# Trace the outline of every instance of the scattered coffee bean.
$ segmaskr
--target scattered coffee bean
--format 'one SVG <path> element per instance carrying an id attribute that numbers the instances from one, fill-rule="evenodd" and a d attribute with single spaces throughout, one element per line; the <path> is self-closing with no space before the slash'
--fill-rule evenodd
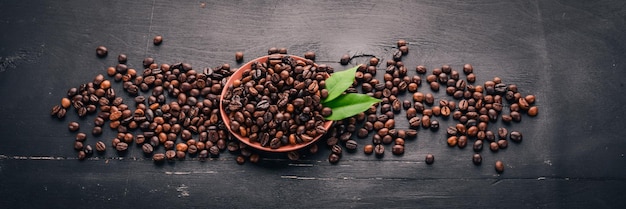
<path id="1" fill-rule="evenodd" d="M 523 137 L 522 138 L 522 134 L 518 131 L 512 131 L 509 136 L 510 139 L 515 142 L 521 142 Z"/>
<path id="2" fill-rule="evenodd" d="M 478 165 L 480 165 L 482 162 L 482 156 L 479 154 L 477 153 L 473 155 L 472 160 L 473 164 Z"/>
<path id="3" fill-rule="evenodd" d="M 164 38 L 160 35 L 158 35 L 154 37 L 153 40 L 153 44 L 156 45 L 160 45 L 162 43 L 163 39 Z"/>
<path id="4" fill-rule="evenodd" d="M 242 62 L 244 58 L 244 56 L 243 52 L 239 51 L 235 53 L 235 58 L 236 62 Z"/>
<path id="5" fill-rule="evenodd" d="M 333 164 L 338 163 L 340 159 L 340 156 L 334 153 L 331 153 L 328 158 L 328 161 Z"/>
<path id="6" fill-rule="evenodd" d="M 98 46 L 96 50 L 96 55 L 99 57 L 103 57 L 107 56 L 108 52 L 108 49 L 104 46 Z"/>
<path id="7" fill-rule="evenodd" d="M 503 173 L 504 169 L 504 164 L 503 162 L 498 160 L 498 161 L 495 162 L 495 169 L 497 172 L 498 173 Z"/>
<path id="8" fill-rule="evenodd" d="M 427 154 L 425 158 L 425 160 L 426 164 L 430 165 L 434 163 L 435 157 L 434 159 L 434 155 L 430 154 Z"/>

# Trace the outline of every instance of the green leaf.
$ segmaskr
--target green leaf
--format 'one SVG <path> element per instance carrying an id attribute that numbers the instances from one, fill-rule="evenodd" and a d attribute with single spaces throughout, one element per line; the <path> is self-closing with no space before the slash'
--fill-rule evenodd
<path id="1" fill-rule="evenodd" d="M 341 95 L 345 90 L 351 86 L 354 81 L 355 77 L 355 73 L 359 66 L 355 66 L 355 67 L 348 69 L 344 71 L 338 72 L 333 73 L 329 78 L 325 80 L 325 87 L 328 91 L 328 96 L 321 103 L 326 103 L 331 101 Z"/>
<path id="2" fill-rule="evenodd" d="M 369 96 L 365 94 L 350 93 L 346 94 L 343 94 L 328 102 L 323 105 L 332 109 L 332 114 L 324 119 L 328 120 L 341 120 L 355 115 L 359 113 L 363 112 L 369 108 L 374 104 L 380 102 L 380 100 Z"/>

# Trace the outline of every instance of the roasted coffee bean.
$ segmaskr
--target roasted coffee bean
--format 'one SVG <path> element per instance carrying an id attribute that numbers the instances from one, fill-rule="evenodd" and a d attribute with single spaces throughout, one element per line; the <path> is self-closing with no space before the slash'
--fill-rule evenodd
<path id="1" fill-rule="evenodd" d="M 384 153 L 385 149 L 383 145 L 379 144 L 374 147 L 374 152 L 376 156 L 380 156 L 379 157 L 384 155 Z"/>
<path id="2" fill-rule="evenodd" d="M 68 124 L 68 129 L 73 132 L 79 130 L 80 126 L 78 122 L 73 121 Z"/>
<path id="3" fill-rule="evenodd" d="M 499 146 L 497 142 L 491 142 L 490 145 L 490 150 L 494 152 L 498 151 L 499 150 Z"/>
<path id="4" fill-rule="evenodd" d="M 451 126 L 447 128 L 446 131 L 449 137 L 450 136 L 456 136 L 458 132 L 456 127 L 455 126 Z"/>
<path id="5" fill-rule="evenodd" d="M 153 151 L 153 146 L 148 143 L 146 143 L 142 145 L 142 149 L 145 154 L 151 154 Z"/>
<path id="6" fill-rule="evenodd" d="M 508 141 L 504 139 L 501 139 L 497 141 L 497 142 L 499 149 L 506 149 L 508 146 Z"/>
<path id="7" fill-rule="evenodd" d="M 483 141 L 481 140 L 476 140 L 473 145 L 473 150 L 476 152 L 481 152 L 483 148 Z"/>
<path id="8" fill-rule="evenodd" d="M 104 46 L 98 46 L 96 49 L 96 54 L 97 56 L 103 58 L 101 57 L 106 57 L 108 53 L 108 49 Z"/>
<path id="9" fill-rule="evenodd" d="M 300 153 L 296 151 L 291 151 L 287 153 L 288 159 L 292 160 L 293 161 L 299 160 L 300 158 Z M 243 156 L 242 157 L 243 159 Z"/>
<path id="10" fill-rule="evenodd" d="M 166 156 L 165 154 L 161 153 L 157 153 L 152 156 L 152 160 L 156 163 L 163 162 L 165 160 Z"/>
<path id="11" fill-rule="evenodd" d="M 346 54 L 342 55 L 342 56 L 340 60 L 340 64 L 343 65 L 347 65 L 350 61 L 351 59 L 350 55 Z"/>
<path id="12" fill-rule="evenodd" d="M 163 39 L 164 38 L 160 35 L 158 35 L 154 37 L 153 40 L 153 44 L 156 45 L 160 45 L 162 43 Z"/>
<path id="13" fill-rule="evenodd" d="M 82 150 L 78 152 L 78 158 L 79 160 L 83 160 L 85 159 L 87 154 L 85 153 L 86 152 Z"/>
<path id="14" fill-rule="evenodd" d="M 93 128 L 92 131 L 92 135 L 97 136 L 101 135 L 102 133 L 102 128 L 98 126 L 97 126 Z"/>
<path id="15" fill-rule="evenodd" d="M 499 128 L 498 129 L 498 133 L 499 139 L 506 139 L 508 134 L 508 130 L 506 128 L 502 127 L 501 127 Z"/>
<path id="16" fill-rule="evenodd" d="M 439 122 L 436 120 L 432 120 L 430 125 L 430 129 L 433 131 L 437 131 L 439 128 Z"/>
<path id="17" fill-rule="evenodd" d="M 404 154 L 404 147 L 403 145 L 399 145 L 397 144 L 392 147 L 392 153 L 395 155 L 400 155 Z"/>
<path id="18" fill-rule="evenodd" d="M 358 145 L 358 143 L 354 140 L 348 140 L 345 145 L 346 147 L 349 151 L 353 151 L 357 149 Z"/>
<path id="19" fill-rule="evenodd" d="M 329 163 L 330 163 L 334 164 L 339 162 L 340 158 L 340 156 L 334 153 L 331 153 L 328 158 Z"/>
<path id="20" fill-rule="evenodd" d="M 122 152 L 127 150 L 128 148 L 128 144 L 124 142 L 120 142 L 116 144 L 115 147 L 118 152 Z"/>
<path id="21" fill-rule="evenodd" d="M 498 160 L 498 161 L 495 162 L 495 169 L 497 173 L 503 173 L 504 169 L 504 164 L 503 162 Z"/>
<path id="22" fill-rule="evenodd" d="M 510 115 L 513 121 L 518 122 L 522 121 L 521 120 L 521 114 L 519 112 L 513 111 L 510 114 Z"/>
<path id="23" fill-rule="evenodd" d="M 100 141 L 99 140 L 96 144 L 96 151 L 100 152 L 100 153 L 105 151 L 106 150 L 106 146 L 104 142 Z"/>
<path id="24" fill-rule="evenodd" d="M 527 109 L 527 114 L 532 117 L 536 116 L 538 113 L 538 107 L 536 106 L 531 106 L 533 107 L 529 107 L 528 111 Z"/>
<path id="25" fill-rule="evenodd" d="M 509 136 L 510 139 L 515 142 L 521 142 L 523 137 L 522 136 L 521 132 L 517 131 L 512 131 Z"/>
<path id="26" fill-rule="evenodd" d="M 84 146 L 84 144 L 80 141 L 75 141 L 74 144 L 74 149 L 77 150 L 82 150 Z"/>
<path id="27" fill-rule="evenodd" d="M 429 165 L 433 164 L 435 159 L 434 157 L 435 156 L 431 154 L 427 154 L 425 158 L 425 163 Z"/>
<path id="28" fill-rule="evenodd" d="M 363 150 L 365 154 L 369 154 L 368 155 L 373 153 L 374 151 L 374 145 L 370 144 L 366 145 L 365 145 Z"/>
<path id="29" fill-rule="evenodd" d="M 168 160 L 174 160 L 172 159 L 176 158 L 177 152 L 174 150 L 167 150 L 165 153 L 165 158 Z"/>
<path id="30" fill-rule="evenodd" d="M 482 156 L 480 154 L 476 153 L 472 156 L 472 161 L 474 165 L 480 165 L 482 162 Z"/>
<path id="31" fill-rule="evenodd" d="M 76 141 L 83 142 L 85 141 L 87 137 L 86 134 L 81 132 L 82 133 L 77 133 L 76 137 L 75 138 Z"/>
<path id="32" fill-rule="evenodd" d="M 460 148 L 465 148 L 467 145 L 468 141 L 468 137 L 463 135 L 461 136 L 459 136 L 457 140 L 457 146 Z"/>
<path id="33" fill-rule="evenodd" d="M 448 146 L 453 147 L 457 145 L 458 141 L 458 137 L 456 136 L 450 136 L 449 138 L 448 136 L 447 142 Z"/>

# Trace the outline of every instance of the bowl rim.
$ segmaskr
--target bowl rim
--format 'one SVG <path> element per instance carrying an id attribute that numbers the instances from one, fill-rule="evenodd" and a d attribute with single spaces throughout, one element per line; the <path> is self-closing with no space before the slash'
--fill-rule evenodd
<path id="1" fill-rule="evenodd" d="M 250 142 L 249 138 L 241 136 L 237 133 L 233 132 L 230 126 L 230 119 L 223 106 L 223 100 L 230 86 L 232 86 L 235 79 L 242 77 L 243 71 L 250 68 L 253 63 L 257 62 L 262 63 L 267 61 L 271 55 L 265 55 L 251 60 L 240 67 L 235 71 L 231 75 L 228 79 L 224 86 L 220 95 L 220 100 L 219 104 L 220 114 L 225 125 L 231 135 L 238 139 L 238 140 L 255 149 L 264 151 L 269 152 L 280 153 L 293 151 L 301 149 L 306 147 L 312 144 L 317 142 L 320 138 L 324 136 L 325 134 L 318 135 L 312 140 L 308 142 L 294 145 L 284 145 L 276 149 L 261 146 L 259 142 Z M 326 120 L 323 125 L 328 131 L 332 125 L 333 121 L 331 120 Z M 280 55 L 284 56 L 289 56 L 297 60 L 306 60 L 305 58 L 294 55 L 282 54 Z M 315 62 L 314 64 L 317 68 L 318 65 Z"/>

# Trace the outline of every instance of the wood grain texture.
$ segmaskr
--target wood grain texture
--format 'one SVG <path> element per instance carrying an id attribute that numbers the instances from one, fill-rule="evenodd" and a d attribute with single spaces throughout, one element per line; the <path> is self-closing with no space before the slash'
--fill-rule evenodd
<path id="1" fill-rule="evenodd" d="M 626 4 L 620 1 L 450 1 L 425 2 L 333 1 L 197 1 L 183 2 L 161 1 L 100 1 L 26 2 L 10 0 L 0 3 L 0 127 L 0 208 L 66 208 L 70 206 L 104 208 L 138 207 L 183 208 L 531 208 L 625 208 L 623 189 L 626 185 L 625 142 L 621 136 L 625 117 L 622 105 L 626 100 L 622 95 L 626 48 Z M 472 149 L 447 148 L 444 129 L 455 121 L 438 118 L 443 129 L 436 132 L 421 129 L 416 139 L 408 139 L 404 156 L 387 155 L 380 159 L 360 152 L 344 154 L 338 165 L 327 163 L 329 151 L 320 141 L 320 152 L 294 162 L 279 154 L 266 154 L 260 164 L 236 165 L 234 154 L 224 153 L 219 158 L 200 163 L 196 158 L 156 166 L 134 146 L 122 157 L 111 151 L 80 162 L 72 148 L 73 134 L 67 131 L 67 122 L 74 120 L 81 122 L 81 130 L 90 131 L 94 118 L 80 119 L 73 112 L 64 120 L 51 119 L 48 114 L 50 107 L 58 103 L 68 89 L 88 81 L 115 63 L 118 53 L 128 54 L 130 67 L 139 68 L 144 57 L 152 57 L 161 63 L 189 62 L 197 69 L 228 63 L 235 67 L 234 51 L 244 51 L 246 61 L 265 54 L 270 47 L 286 47 L 291 54 L 302 55 L 307 51 L 316 51 L 317 61 L 341 70 L 368 61 L 359 57 L 347 66 L 338 65 L 341 54 L 369 54 L 390 60 L 398 38 L 409 41 L 410 52 L 403 60 L 413 76 L 415 66 L 424 64 L 429 70 L 448 64 L 460 71 L 465 63 L 473 64 L 479 84 L 498 76 L 506 83 L 516 83 L 523 94 L 536 94 L 540 113 L 536 118 L 524 117 L 522 123 L 492 125 L 490 129 L 502 127 L 523 132 L 525 140 L 497 153 L 483 151 L 483 166 L 474 166 L 471 162 Z M 89 136 L 87 142 L 92 145 L 98 140 L 109 142 L 115 134 L 107 128 L 101 137 Z M 102 59 L 95 57 L 97 45 L 107 45 L 110 55 Z M 506 162 L 505 172 L 498 176 L 492 166 L 497 159 Z M 433 93 L 437 99 L 448 98 L 443 91 L 433 92 L 422 83 L 420 91 Z M 409 128 L 403 111 L 396 118 L 396 127 Z M 427 153 L 435 154 L 435 164 L 428 166 L 422 161 Z M 155 34 L 165 37 L 162 45 L 154 46 L 151 42 Z M 371 141 L 367 139 L 357 139 L 361 147 Z M 384 69 L 380 69 L 377 77 L 382 80 Z M 114 87 L 121 91 L 121 83 L 114 83 Z"/>

